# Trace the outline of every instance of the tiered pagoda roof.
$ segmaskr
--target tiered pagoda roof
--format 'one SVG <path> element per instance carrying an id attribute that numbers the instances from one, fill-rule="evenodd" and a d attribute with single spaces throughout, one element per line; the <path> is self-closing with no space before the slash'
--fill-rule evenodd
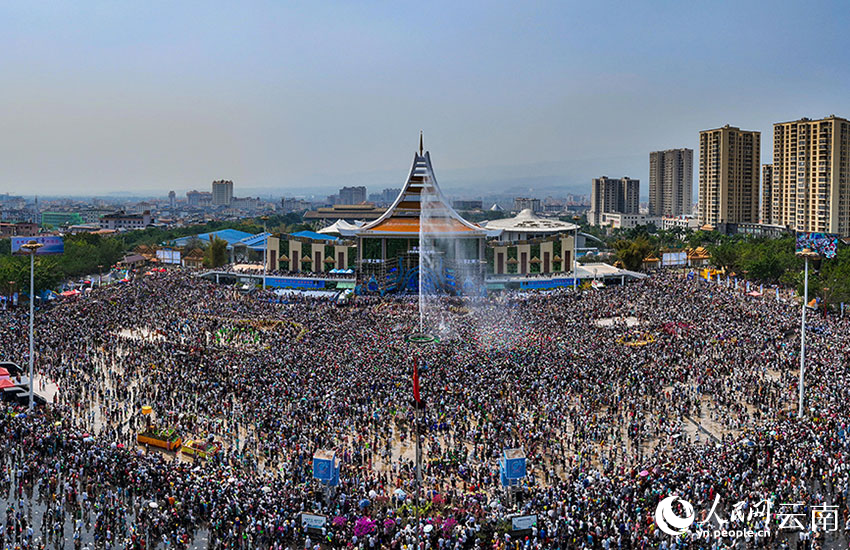
<path id="1" fill-rule="evenodd" d="M 419 234 L 423 192 L 429 193 L 433 198 L 427 204 L 429 218 L 431 222 L 429 231 L 445 236 L 483 237 L 487 234 L 485 229 L 464 219 L 451 207 L 439 188 L 432 166 L 429 152 L 423 150 L 422 136 L 420 135 L 420 150 L 415 154 L 408 178 L 400 193 L 391 206 L 378 219 L 363 226 L 357 233 L 359 237 L 412 237 Z"/>

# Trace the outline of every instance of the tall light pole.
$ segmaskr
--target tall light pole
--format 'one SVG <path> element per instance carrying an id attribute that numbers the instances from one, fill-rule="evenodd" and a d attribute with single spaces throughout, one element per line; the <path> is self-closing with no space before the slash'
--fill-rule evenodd
<path id="1" fill-rule="evenodd" d="M 34 311 L 34 258 L 36 251 L 44 245 L 34 240 L 32 240 L 21 246 L 29 252 L 31 260 L 30 264 L 30 304 L 29 327 L 29 409 L 31 412 L 34 407 Z"/>
<path id="2" fill-rule="evenodd" d="M 574 290 L 577 290 L 577 283 L 578 279 L 577 268 L 578 236 L 578 227 L 579 229 L 578 221 L 581 219 L 577 215 L 573 217 L 575 228 L 574 242 L 573 259 L 573 268 Z"/>
<path id="3" fill-rule="evenodd" d="M 418 366 L 422 351 L 418 351 L 414 360 L 414 379 L 413 383 L 414 395 L 413 405 L 415 410 L 414 419 L 415 447 L 416 477 L 415 508 L 416 534 L 416 549 L 419 549 L 421 540 L 420 517 L 423 457 L 422 452 L 422 435 L 424 428 L 425 399 L 420 399 L 419 391 Z M 421 332 L 412 334 L 406 337 L 406 342 L 419 347 L 440 343 L 438 337 Z"/>
<path id="4" fill-rule="evenodd" d="M 98 263 L 99 277 L 99 287 L 102 286 L 102 271 L 103 265 L 99 264 Z"/>
<path id="5" fill-rule="evenodd" d="M 808 275 L 809 259 L 818 257 L 817 253 L 808 248 L 805 248 L 797 254 L 804 257 L 805 264 L 804 271 L 804 297 L 802 310 L 800 366 L 798 389 L 799 394 L 798 401 L 798 418 L 802 420 L 804 412 L 804 380 L 805 358 L 806 330 L 806 318 L 808 299 Z"/>
<path id="6" fill-rule="evenodd" d="M 9 281 L 10 292 L 9 293 L 9 308 L 13 307 L 12 306 L 12 303 L 14 291 L 14 287 L 16 283 L 15 281 Z"/>
<path id="7" fill-rule="evenodd" d="M 264 244 L 263 269 L 262 289 L 265 290 L 266 286 L 266 277 L 268 250 L 268 236 L 266 227 L 267 221 L 269 218 L 266 214 L 260 218 L 263 220 Z"/>

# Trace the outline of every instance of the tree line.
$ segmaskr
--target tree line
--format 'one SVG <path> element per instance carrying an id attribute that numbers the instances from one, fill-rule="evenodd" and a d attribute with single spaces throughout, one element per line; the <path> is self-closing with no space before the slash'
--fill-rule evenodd
<path id="1" fill-rule="evenodd" d="M 795 236 L 789 235 L 774 238 L 745 235 L 724 235 L 714 231 L 689 230 L 678 228 L 668 231 L 658 230 L 653 227 L 642 226 L 609 236 L 602 236 L 613 253 L 626 269 L 642 271 L 646 257 L 655 256 L 660 258 L 664 251 L 703 248 L 710 254 L 710 265 L 728 274 L 760 284 L 783 285 L 794 288 L 802 296 L 804 277 L 804 260 L 795 254 Z M 840 241 L 836 257 L 832 259 L 821 259 L 810 262 L 809 281 L 809 298 L 819 298 L 829 307 L 843 302 L 850 303 L 850 247 Z"/>

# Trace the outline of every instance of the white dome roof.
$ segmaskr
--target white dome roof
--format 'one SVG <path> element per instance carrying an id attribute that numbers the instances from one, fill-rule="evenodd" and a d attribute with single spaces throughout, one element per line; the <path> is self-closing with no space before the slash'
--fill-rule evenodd
<path id="1" fill-rule="evenodd" d="M 497 229 L 505 231 L 518 232 L 541 233 L 556 233 L 574 231 L 580 227 L 575 224 L 561 221 L 556 219 L 542 218 L 534 214 L 531 209 L 524 209 L 514 217 L 489 221 L 486 225 L 487 229 Z"/>

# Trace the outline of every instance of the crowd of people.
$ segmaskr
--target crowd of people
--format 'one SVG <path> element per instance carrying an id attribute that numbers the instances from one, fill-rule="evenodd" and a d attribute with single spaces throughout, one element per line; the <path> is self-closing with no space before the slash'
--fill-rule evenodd
<path id="1" fill-rule="evenodd" d="M 663 272 L 641 281 L 584 292 L 508 293 L 486 299 L 438 301 L 440 324 L 425 312 L 423 327 L 441 338 L 431 345 L 414 345 L 405 338 L 421 328 L 417 298 L 357 296 L 343 304 L 306 299 L 282 303 L 269 292 L 245 293 L 178 271 L 145 275 L 37 310 L 35 361 L 42 380 L 57 388 L 48 405 L 31 413 L 13 403 L 0 404 L 0 492 L 7 505 L 0 536 L 4 547 L 177 548 L 387 548 L 396 549 L 547 548 L 626 549 L 649 548 L 847 548 L 850 525 L 847 502 L 850 471 L 848 356 L 850 341 L 847 319 L 813 312 L 807 344 L 805 415 L 796 418 L 800 305 Z M 654 517 L 659 501 L 673 494 L 694 506 L 696 524 L 753 531 L 743 536 L 699 538 L 694 528 L 677 537 L 663 533 Z M 224 450 L 204 461 L 136 445 L 136 435 L 151 422 L 193 439 L 215 438 Z M 26 365 L 27 311 L 4 311 L 2 359 Z M 527 477 L 510 493 L 501 487 L 498 460 L 504 449 L 520 448 L 528 458 Z M 341 461 L 340 485 L 328 489 L 312 479 L 312 457 L 318 449 L 333 450 Z M 412 388 L 414 362 L 427 404 L 422 425 L 416 425 Z M 417 488 L 413 444 L 417 430 L 423 434 L 423 483 Z M 305 532 L 299 519 L 303 513 L 326 516 L 323 532 Z M 510 531 L 511 516 L 537 514 L 536 526 L 522 533 Z M 791 511 L 800 527 L 779 528 Z"/>

